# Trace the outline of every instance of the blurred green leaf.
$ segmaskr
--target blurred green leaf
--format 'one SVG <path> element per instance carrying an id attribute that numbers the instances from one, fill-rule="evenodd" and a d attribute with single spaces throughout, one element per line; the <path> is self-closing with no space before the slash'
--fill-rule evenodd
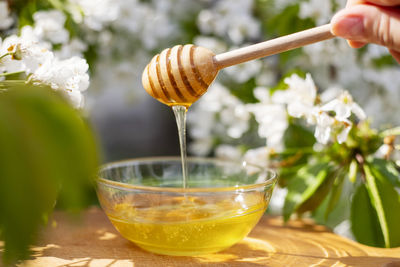
<path id="1" fill-rule="evenodd" d="M 393 135 L 400 135 L 400 127 L 396 127 L 394 128 L 388 129 L 384 131 L 381 132 L 380 135 L 381 136 L 383 137 Z"/>
<path id="2" fill-rule="evenodd" d="M 371 202 L 365 184 L 361 184 L 357 189 L 352 199 L 351 206 L 351 213 L 350 218 L 351 222 L 352 232 L 357 241 L 366 245 L 380 247 L 384 247 L 384 242 L 382 233 L 376 212 L 371 204 Z"/>
<path id="3" fill-rule="evenodd" d="M 299 124 L 290 123 L 284 134 L 284 137 L 283 137 L 285 148 L 297 148 L 312 147 L 316 141 L 313 133 L 307 129 L 303 126 Z"/>
<path id="4" fill-rule="evenodd" d="M 325 220 L 327 220 L 330 213 L 333 211 L 337 204 L 340 198 L 342 192 L 344 180 L 345 180 L 345 171 L 343 170 L 339 170 L 341 171 L 335 172 L 335 174 L 334 181 L 330 191 L 328 203 L 324 214 Z"/>
<path id="5" fill-rule="evenodd" d="M 385 247 L 395 247 L 400 246 L 400 197 L 393 185 L 383 174 L 376 175 L 371 171 L 372 167 L 368 164 L 364 164 L 364 169 L 366 180 L 367 188 L 372 205 L 376 211 L 384 239 Z M 376 168 L 374 173 L 380 173 Z"/>
<path id="6" fill-rule="evenodd" d="M 375 153 L 377 149 L 381 146 L 383 141 L 382 138 L 377 131 L 370 126 L 370 121 L 366 120 L 359 123 L 354 127 L 353 126 L 350 132 L 348 138 L 345 143 L 350 149 L 356 150 L 357 153 L 364 155 L 369 155 Z"/>
<path id="7" fill-rule="evenodd" d="M 281 166 L 279 184 L 284 187 L 290 180 L 295 178 L 300 168 L 302 168 L 308 162 L 308 158 L 315 152 L 312 147 L 315 142 L 315 139 L 313 134 L 303 126 L 297 123 L 291 122 L 288 127 L 285 131 L 283 139 L 285 146 L 285 150 L 282 152 L 277 154 Z"/>
<path id="8" fill-rule="evenodd" d="M 49 88 L 42 88 L 26 85 L 16 84 L 0 94 L 0 159 L 0 228 L 3 233 L 2 237 L 5 242 L 4 261 L 10 263 L 28 256 L 28 246 L 34 242 L 37 233 L 47 215 L 54 207 L 58 195 L 68 209 L 77 210 L 87 201 L 86 190 L 92 184 L 98 164 L 98 157 L 93 135 L 85 122 L 81 118 L 79 113 L 71 108 L 62 97 Z"/>
<path id="9" fill-rule="evenodd" d="M 293 166 L 289 167 L 279 168 L 279 176 L 278 183 L 280 187 L 286 187 L 290 181 L 291 179 L 295 179 L 296 175 L 297 175 L 299 170 L 305 166 L 305 164 L 300 164 Z"/>
<path id="10" fill-rule="evenodd" d="M 324 200 L 328 195 L 330 190 L 332 189 L 332 185 L 335 180 L 337 173 L 337 172 L 332 170 L 332 168 L 328 167 L 322 173 L 325 173 L 326 170 L 326 176 L 322 179 L 321 177 L 321 182 L 317 188 L 313 193 L 310 193 L 309 197 L 302 203 L 299 206 L 296 211 L 297 213 L 301 214 L 308 211 L 312 211 L 319 207 L 319 206 Z M 313 188 L 315 185 L 310 186 Z M 322 175 L 320 172 L 318 175 Z M 311 189 L 306 189 L 309 190 Z"/>
<path id="11" fill-rule="evenodd" d="M 252 78 L 247 81 L 242 83 L 227 82 L 225 83 L 230 90 L 230 91 L 233 95 L 237 97 L 244 103 L 257 103 L 258 101 L 255 97 L 253 93 L 253 89 L 257 86 L 255 78 Z"/>
<path id="12" fill-rule="evenodd" d="M 284 10 L 275 15 L 269 18 L 265 21 L 264 25 L 268 33 L 273 34 L 277 36 L 281 36 L 289 34 L 310 28 L 315 27 L 315 22 L 310 18 L 305 19 L 301 19 L 298 15 L 300 7 L 298 3 L 291 5 L 287 6 Z"/>
<path id="13" fill-rule="evenodd" d="M 377 158 L 373 158 L 371 161 L 371 170 L 375 177 L 376 176 L 380 176 L 382 180 L 383 179 L 387 179 L 396 187 L 400 187 L 400 174 L 398 170 L 396 168 L 393 162 L 386 160 Z"/>
<path id="14" fill-rule="evenodd" d="M 21 28 L 24 26 L 33 24 L 33 14 L 37 11 L 43 9 L 48 9 L 52 7 L 49 1 L 43 0 L 28 0 L 30 1 L 22 0 L 12 0 L 14 1 L 9 1 L 11 9 L 15 11 L 17 13 L 18 17 L 18 27 Z"/>
<path id="15" fill-rule="evenodd" d="M 311 28 L 315 26 L 315 22 L 310 18 L 305 19 L 301 19 L 298 15 L 300 7 L 299 3 L 295 3 L 295 4 L 287 6 L 284 10 L 276 14 L 270 14 L 267 18 L 263 20 L 263 24 L 264 32 L 267 38 L 272 38 L 274 37 L 287 35 L 296 32 Z M 289 61 L 292 68 L 293 66 L 293 58 L 298 56 L 302 54 L 302 49 L 295 49 L 290 51 L 285 52 L 278 55 L 280 59 L 279 62 L 284 69 L 288 65 Z"/>
<path id="16" fill-rule="evenodd" d="M 340 176 L 344 178 L 342 180 L 335 180 L 334 184 L 332 185 L 332 189 L 327 196 L 316 209 L 312 211 L 312 218 L 316 223 L 325 225 L 330 228 L 333 228 L 345 220 L 350 218 L 350 208 L 349 201 L 350 195 L 353 193 L 355 186 L 342 176 L 346 174 L 342 168 L 336 176 L 335 175 L 336 179 Z M 340 194 L 336 191 L 332 190 L 336 183 L 341 181 L 342 183 L 340 186 Z M 334 205 L 330 202 L 334 199 L 333 196 L 334 194 L 338 199 Z M 327 212 L 329 205 L 332 205 L 332 209 L 327 215 Z"/>
<path id="17" fill-rule="evenodd" d="M 313 200 L 315 193 L 319 190 L 326 191 L 325 186 L 321 187 L 330 175 L 331 167 L 329 166 L 329 162 L 318 162 L 313 165 L 309 165 L 305 166 L 299 170 L 298 175 L 293 178 L 290 182 L 288 186 L 288 192 L 286 196 L 283 210 L 284 220 L 287 221 L 290 217 L 292 213 L 296 211 L 299 207 L 303 207 L 301 211 L 309 210 L 310 207 L 315 205 L 315 203 L 323 200 L 322 194 L 317 194 Z"/>
<path id="18" fill-rule="evenodd" d="M 398 65 L 397 64 L 393 57 L 389 54 L 381 56 L 382 57 L 372 59 L 372 62 L 374 66 L 381 69 L 385 67 L 396 65 Z"/>
<path id="19" fill-rule="evenodd" d="M 353 183 L 355 183 L 357 178 L 358 166 L 357 160 L 353 159 L 350 164 L 349 169 L 349 181 Z"/>

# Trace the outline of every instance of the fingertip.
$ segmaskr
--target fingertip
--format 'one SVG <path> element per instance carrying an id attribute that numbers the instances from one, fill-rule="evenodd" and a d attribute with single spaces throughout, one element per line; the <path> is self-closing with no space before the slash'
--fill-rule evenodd
<path id="1" fill-rule="evenodd" d="M 350 47 L 355 48 L 360 48 L 366 45 L 366 43 L 365 42 L 361 42 L 357 41 L 347 40 L 347 44 L 348 43 Z"/>
<path id="2" fill-rule="evenodd" d="M 331 31 L 334 35 L 348 39 L 354 40 L 358 40 L 363 39 L 364 32 L 364 28 L 363 17 L 357 14 L 352 13 L 347 9 L 340 11 L 334 15 L 331 21 Z"/>
<path id="3" fill-rule="evenodd" d="M 331 24 L 331 31 L 334 35 L 345 38 L 350 47 L 355 48 L 360 48 L 366 45 L 366 42 L 356 41 L 357 40 L 363 39 L 362 36 L 364 32 L 363 25 L 363 18 L 359 16 L 354 16 L 354 14 L 345 9 L 341 10 L 332 17 Z"/>
<path id="4" fill-rule="evenodd" d="M 367 43 L 373 43 L 388 47 L 399 51 L 400 43 L 400 15 L 397 11 L 399 9 L 392 9 L 370 4 L 359 4 L 347 8 L 337 13 L 331 20 L 331 32 L 335 35 L 354 42 L 349 42 L 350 47 L 359 48 Z"/>
<path id="5" fill-rule="evenodd" d="M 334 15 L 331 20 L 331 30 L 332 34 L 337 35 L 338 29 L 340 27 L 340 23 L 342 19 L 346 16 L 347 13 L 345 9 L 343 9 L 334 14 Z"/>

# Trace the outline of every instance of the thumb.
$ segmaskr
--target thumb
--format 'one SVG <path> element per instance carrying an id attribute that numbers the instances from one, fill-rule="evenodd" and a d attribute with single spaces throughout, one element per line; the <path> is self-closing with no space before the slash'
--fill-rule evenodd
<path id="1" fill-rule="evenodd" d="M 400 52 L 400 9 L 393 7 L 392 8 L 375 6 L 366 4 L 352 6 L 340 11 L 333 17 L 331 22 L 333 34 L 350 40 L 350 44 L 354 47 L 359 47 L 366 43 L 374 43 L 388 47 L 390 50 Z"/>

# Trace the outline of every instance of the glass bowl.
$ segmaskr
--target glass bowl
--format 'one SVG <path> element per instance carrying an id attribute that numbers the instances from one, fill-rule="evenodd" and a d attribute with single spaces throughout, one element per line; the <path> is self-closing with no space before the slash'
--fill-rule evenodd
<path id="1" fill-rule="evenodd" d="M 188 170 L 189 176 L 187 188 L 183 188 L 181 158 L 177 157 L 163 157 L 159 158 L 136 159 L 107 164 L 100 171 L 97 183 L 97 192 L 99 200 L 103 209 L 112 223 L 122 236 L 144 249 L 158 254 L 182 256 L 187 256 L 212 253 L 228 248 L 241 240 L 252 230 L 266 210 L 277 178 L 273 171 L 243 162 L 220 161 L 216 159 L 188 158 Z"/>

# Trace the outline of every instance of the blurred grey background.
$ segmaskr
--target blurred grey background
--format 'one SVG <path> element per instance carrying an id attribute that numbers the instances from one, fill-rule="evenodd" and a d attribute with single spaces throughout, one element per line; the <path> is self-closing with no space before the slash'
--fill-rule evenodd
<path id="1" fill-rule="evenodd" d="M 107 109 L 102 112 L 92 112 L 90 117 L 99 139 L 103 153 L 103 160 L 107 162 L 124 159 L 142 157 L 179 155 L 179 142 L 175 119 L 171 108 L 165 105 L 160 103 L 149 96 L 144 96 L 137 102 L 129 104 L 129 102 L 118 106 L 109 105 Z M 113 102 L 112 98 L 108 101 Z"/>

